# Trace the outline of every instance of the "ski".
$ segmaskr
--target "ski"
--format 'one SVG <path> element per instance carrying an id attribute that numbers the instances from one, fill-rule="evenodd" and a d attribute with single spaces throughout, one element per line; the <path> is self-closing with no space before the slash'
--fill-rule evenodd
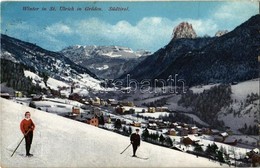
<path id="1" fill-rule="evenodd" d="M 17 155 L 25 157 L 30 158 L 34 157 L 34 155 L 26 156 L 28 155 L 23 154 L 19 154 Z"/>
<path id="2" fill-rule="evenodd" d="M 148 160 L 150 158 L 144 157 L 135 156 L 132 158 L 136 158 L 144 160 Z"/>
<path id="3" fill-rule="evenodd" d="M 36 157 L 34 155 L 28 156 L 26 156 L 26 154 L 19 153 L 15 152 L 17 153 L 13 155 L 16 155 L 29 158 Z M 6 149 L 8 150 L 7 151 L 12 152 L 14 151 L 10 149 Z M 11 157 L 12 157 L 12 156 L 11 155 Z"/>

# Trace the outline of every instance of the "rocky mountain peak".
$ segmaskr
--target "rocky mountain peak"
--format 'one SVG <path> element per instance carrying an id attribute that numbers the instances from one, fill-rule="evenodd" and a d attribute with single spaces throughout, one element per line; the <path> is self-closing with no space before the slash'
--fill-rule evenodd
<path id="1" fill-rule="evenodd" d="M 197 36 L 197 35 L 192 26 L 192 24 L 190 24 L 187 22 L 183 22 L 181 23 L 177 26 L 174 28 L 173 32 L 172 36 L 173 34 L 173 38 L 196 38 Z"/>

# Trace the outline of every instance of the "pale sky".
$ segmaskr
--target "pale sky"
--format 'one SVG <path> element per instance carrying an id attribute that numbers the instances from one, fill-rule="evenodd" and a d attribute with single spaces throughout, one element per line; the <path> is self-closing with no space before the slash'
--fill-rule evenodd
<path id="1" fill-rule="evenodd" d="M 1 33 L 26 41 L 36 44 L 46 49 L 54 51 L 58 51 L 70 45 L 115 45 L 129 47 L 135 50 L 140 49 L 148 50 L 153 52 L 167 45 L 171 39 L 173 28 L 183 21 L 191 22 L 198 36 L 202 36 L 207 34 L 213 37 L 218 30 L 232 30 L 252 16 L 258 14 L 259 1 L 245 1 L 183 1 L 147 2 L 53 2 L 1 2 Z M 128 8 L 128 11 L 109 11 L 109 7 L 119 7 Z M 85 7 L 96 7 L 101 9 L 101 11 L 85 11 Z M 74 11 L 61 11 L 59 7 L 73 7 Z M 26 6 L 40 9 L 37 11 L 22 10 Z M 49 11 L 50 7 L 55 7 L 56 11 Z M 42 11 L 43 6 L 48 10 Z M 81 7 L 82 11 L 75 11 Z"/>

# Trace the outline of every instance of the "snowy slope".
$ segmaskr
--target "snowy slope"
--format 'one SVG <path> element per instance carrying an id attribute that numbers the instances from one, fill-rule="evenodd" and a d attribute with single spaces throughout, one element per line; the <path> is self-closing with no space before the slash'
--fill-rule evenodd
<path id="1" fill-rule="evenodd" d="M 53 78 L 49 77 L 47 81 L 47 85 L 52 89 L 56 90 L 60 90 L 57 88 L 62 87 L 69 87 L 71 86 L 67 84 L 64 82 L 60 81 Z"/>
<path id="2" fill-rule="evenodd" d="M 38 83 L 41 88 L 46 88 L 46 87 L 42 78 L 36 74 L 30 71 L 26 70 L 24 70 L 24 73 L 25 77 L 30 77 L 31 78 L 33 83 L 36 84 Z"/>
<path id="3" fill-rule="evenodd" d="M 192 90 L 194 94 L 195 93 L 201 93 L 205 90 L 209 90 L 210 89 L 214 86 L 220 85 L 218 84 L 211 84 L 209 85 L 203 85 L 191 87 L 190 90 Z"/>
<path id="4" fill-rule="evenodd" d="M 136 154 L 143 157 L 149 157 L 148 161 L 130 157 L 132 153 L 130 148 L 123 154 L 119 154 L 129 143 L 129 138 L 82 123 L 78 122 L 55 115 L 47 113 L 18 104 L 11 101 L 0 98 L 1 110 L 1 167 L 28 167 L 168 167 L 217 167 L 220 165 L 203 158 L 196 158 L 196 156 L 188 154 L 142 142 L 140 148 Z M 32 118 L 36 125 L 36 129 L 34 133 L 34 139 L 31 151 L 35 156 L 31 158 L 26 158 L 19 155 L 25 152 L 24 145 L 23 143 L 11 159 L 10 155 L 22 137 L 19 128 L 19 124 L 23 117 L 25 111 L 31 110 Z"/>
<path id="5" fill-rule="evenodd" d="M 219 115 L 219 120 L 223 120 L 225 123 L 225 125 L 229 127 L 236 132 L 237 129 L 242 128 L 245 124 L 253 126 L 258 123 L 259 115 L 259 100 L 255 101 L 251 104 L 246 105 L 246 101 L 247 95 L 249 95 L 252 93 L 256 94 L 257 92 L 259 95 L 259 79 L 254 79 L 256 80 L 251 80 L 239 83 L 237 85 L 233 85 L 231 86 L 232 92 L 231 96 L 233 100 L 233 103 L 229 107 L 222 109 Z"/>
<path id="6" fill-rule="evenodd" d="M 61 91 L 61 92 L 68 96 L 72 90 L 70 89 L 72 84 L 73 83 L 78 86 L 74 89 L 74 93 L 78 93 L 81 95 L 87 95 L 89 94 L 89 90 L 105 90 L 109 91 L 112 89 L 108 88 L 104 88 L 100 86 L 101 81 L 92 77 L 88 74 L 82 74 L 72 77 L 71 76 L 65 77 L 60 77 L 60 80 L 50 77 L 48 77 L 47 84 L 48 87 L 54 90 L 59 90 L 59 88 L 66 88 Z M 24 73 L 26 77 L 30 77 L 31 78 L 33 83 L 35 84 L 39 84 L 40 87 L 45 88 L 46 88 L 42 77 L 41 77 L 35 73 L 27 70 L 24 70 Z"/>
<path id="7" fill-rule="evenodd" d="M 253 79 L 255 80 L 251 80 L 239 83 L 237 85 L 233 85 L 231 86 L 232 90 L 232 97 L 233 99 L 242 100 L 246 99 L 247 95 L 253 93 L 259 93 L 259 79 Z"/>

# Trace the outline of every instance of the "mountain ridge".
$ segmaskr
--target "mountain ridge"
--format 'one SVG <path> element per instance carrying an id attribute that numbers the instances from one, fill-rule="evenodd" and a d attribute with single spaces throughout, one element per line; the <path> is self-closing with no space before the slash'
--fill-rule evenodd
<path id="1" fill-rule="evenodd" d="M 89 81 L 93 79 L 98 80 L 98 77 L 86 68 L 76 64 L 68 58 L 59 53 L 43 49 L 35 44 L 27 42 L 2 34 L 1 35 L 1 59 L 9 60 L 15 63 L 19 63 L 24 65 L 30 69 L 34 72 L 40 73 L 58 80 L 63 81 L 69 84 L 74 83 L 72 82 L 78 81 L 84 78 L 89 78 Z M 13 80 L 19 80 L 18 78 Z"/>
<path id="2" fill-rule="evenodd" d="M 260 44 L 260 38 L 259 34 L 260 28 L 260 14 L 253 16 L 247 21 L 243 23 L 232 31 L 219 37 L 187 39 L 184 38 L 180 39 L 172 39 L 170 43 L 147 58 L 134 68 L 135 70 L 128 73 L 132 78 L 140 81 L 148 78 L 152 80 L 157 79 L 166 79 L 171 75 L 178 74 L 180 78 L 185 80 L 187 86 L 192 86 L 211 83 L 226 83 L 242 81 L 258 77 L 258 69 L 257 56 L 260 52 L 259 48 Z M 150 65 L 145 67 L 146 63 Z M 156 64 L 160 64 L 163 68 Z M 124 74 L 121 78 L 124 78 Z"/>
<path id="3" fill-rule="evenodd" d="M 79 65 L 86 67 L 89 69 L 99 77 L 105 79 L 114 79 L 118 77 L 122 74 L 132 69 L 136 65 L 140 62 L 145 59 L 146 56 L 151 52 L 143 50 L 134 51 L 128 47 L 112 46 L 82 46 L 78 45 L 76 46 L 71 46 L 67 47 L 59 52 L 64 55 Z"/>

